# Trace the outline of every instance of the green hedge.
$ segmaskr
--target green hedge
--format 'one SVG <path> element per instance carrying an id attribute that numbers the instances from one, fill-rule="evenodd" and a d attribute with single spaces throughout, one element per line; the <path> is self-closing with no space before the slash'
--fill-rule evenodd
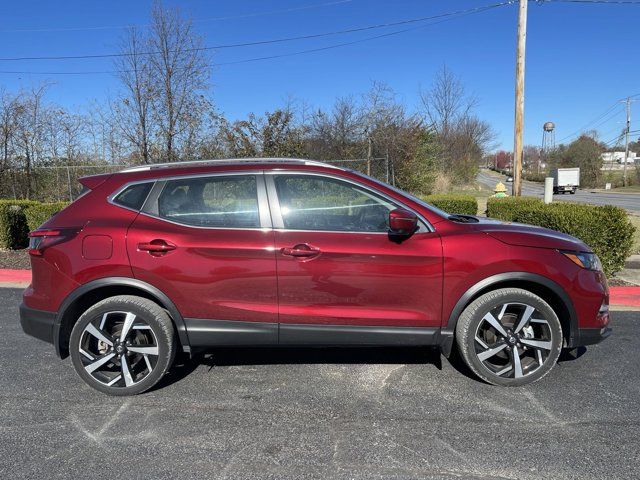
<path id="1" fill-rule="evenodd" d="M 4 199 L 0 201 L 0 247 L 11 249 L 19 249 L 28 247 L 28 235 L 29 231 L 36 229 L 53 215 L 69 204 L 64 202 L 46 203 L 41 203 L 36 201 L 26 200 L 8 200 Z"/>
<path id="2" fill-rule="evenodd" d="M 624 209 L 614 206 L 599 206 L 562 202 L 545 205 L 541 200 L 526 197 L 522 198 L 489 198 L 487 206 L 487 216 L 507 221 L 511 221 L 539 226 L 562 232 L 577 237 L 591 247 L 601 260 L 606 274 L 611 275 L 621 270 L 624 266 L 625 260 L 632 252 L 635 229 Z"/>
<path id="3" fill-rule="evenodd" d="M 42 203 L 28 206 L 24 209 L 28 228 L 29 231 L 35 230 L 42 224 L 50 218 L 68 205 L 68 202 L 55 202 L 53 203 Z"/>
<path id="4" fill-rule="evenodd" d="M 487 202 L 487 207 L 486 216 L 506 221 L 515 221 L 516 215 L 524 209 L 537 207 L 539 205 L 544 205 L 544 203 L 539 199 L 531 197 L 508 197 L 500 198 L 490 197 Z"/>
<path id="5" fill-rule="evenodd" d="M 456 214 L 477 215 L 478 211 L 478 204 L 476 199 L 473 195 L 455 194 L 436 194 L 432 195 L 420 197 L 426 202 L 450 214 Z"/>
<path id="6" fill-rule="evenodd" d="M 0 200 L 0 247 L 14 249 L 25 248 L 28 244 L 28 234 L 29 230 L 26 221 L 26 217 L 24 211 L 26 207 L 37 204 L 38 202 L 26 200 Z"/>

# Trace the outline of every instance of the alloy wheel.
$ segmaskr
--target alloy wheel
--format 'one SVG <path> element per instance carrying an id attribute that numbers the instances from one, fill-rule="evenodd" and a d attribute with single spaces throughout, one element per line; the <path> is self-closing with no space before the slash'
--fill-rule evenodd
<path id="1" fill-rule="evenodd" d="M 497 306 L 485 314 L 480 321 L 475 331 L 474 346 L 476 356 L 484 368 L 491 374 L 499 377 L 517 379 L 526 377 L 532 374 L 542 367 L 552 351 L 553 345 L 553 331 L 548 321 L 541 312 L 534 307 L 525 303 L 509 302 Z"/>
<path id="2" fill-rule="evenodd" d="M 82 366 L 87 373 L 100 383 L 109 387 L 130 387 L 137 384 L 149 376 L 154 369 L 158 361 L 159 350 L 157 338 L 150 325 L 141 317 L 131 312 L 121 311 L 110 311 L 92 319 L 81 332 L 78 346 Z"/>

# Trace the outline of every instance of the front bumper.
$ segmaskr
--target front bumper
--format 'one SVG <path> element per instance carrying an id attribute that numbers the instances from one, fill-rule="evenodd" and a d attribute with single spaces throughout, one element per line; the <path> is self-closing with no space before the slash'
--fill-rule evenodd
<path id="1" fill-rule="evenodd" d="M 20 306 L 20 320 L 21 326 L 24 332 L 29 335 L 49 343 L 54 344 L 54 338 L 56 313 L 29 308 L 23 302 Z"/>

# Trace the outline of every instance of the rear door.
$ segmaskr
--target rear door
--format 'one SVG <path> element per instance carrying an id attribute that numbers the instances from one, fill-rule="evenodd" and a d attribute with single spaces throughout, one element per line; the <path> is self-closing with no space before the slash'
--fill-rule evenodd
<path id="1" fill-rule="evenodd" d="M 277 260 L 281 343 L 287 343 L 289 330 L 306 331 L 308 335 L 302 339 L 304 343 L 313 343 L 314 335 L 320 340 L 321 335 L 315 328 L 296 327 L 292 325 L 399 327 L 424 327 L 435 328 L 440 326 L 442 294 L 442 250 L 440 237 L 422 220 L 418 232 L 402 243 L 394 243 L 388 236 L 388 212 L 402 205 L 366 187 L 336 176 L 297 172 L 267 172 L 265 176 L 272 210 Z M 348 341 L 359 340 L 350 335 Z"/>
<path id="2" fill-rule="evenodd" d="M 277 299 L 276 266 L 272 230 L 262 172 L 235 173 L 204 175 L 176 178 L 158 181 L 151 191 L 142 211 L 128 231 L 127 246 L 134 276 L 158 288 L 171 298 L 184 318 L 192 346 L 229 343 L 264 344 L 277 343 Z"/>

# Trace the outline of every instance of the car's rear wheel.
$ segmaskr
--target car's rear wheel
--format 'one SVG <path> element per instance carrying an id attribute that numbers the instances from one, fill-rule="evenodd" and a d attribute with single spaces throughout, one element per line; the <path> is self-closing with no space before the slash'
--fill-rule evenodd
<path id="1" fill-rule="evenodd" d="M 87 310 L 73 327 L 70 339 L 70 352 L 75 369 L 82 379 L 90 386 L 104 393 L 112 395 L 133 395 L 146 391 L 160 380 L 171 365 L 175 354 L 175 338 L 173 325 L 167 313 L 158 305 L 150 300 L 136 296 L 122 295 L 102 300 Z"/>
<path id="2" fill-rule="evenodd" d="M 505 288 L 486 293 L 472 302 L 463 312 L 456 327 L 456 340 L 460 353 L 471 370 L 480 378 L 491 384 L 506 386 L 517 386 L 532 383 L 544 377 L 554 366 L 560 354 L 563 341 L 561 324 L 554 310 L 540 297 L 526 290 L 514 288 Z"/>

